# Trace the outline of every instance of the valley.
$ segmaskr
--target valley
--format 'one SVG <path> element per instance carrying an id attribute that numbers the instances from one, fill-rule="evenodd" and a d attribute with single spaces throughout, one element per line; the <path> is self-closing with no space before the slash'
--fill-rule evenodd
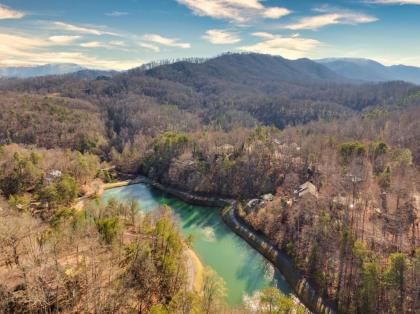
<path id="1" fill-rule="evenodd" d="M 1 259 L 0 309 L 10 313 L 59 311 L 169 313 L 253 313 L 265 310 L 273 304 L 284 312 L 305 312 L 288 294 L 294 290 L 274 266 L 222 221 L 221 206 L 210 207 L 187 204 L 184 199 L 171 197 L 144 184 L 121 186 L 117 181 L 142 176 L 168 189 L 179 190 L 197 197 L 236 200 L 235 214 L 243 226 L 269 243 L 274 251 L 282 252 L 299 274 L 334 311 L 341 313 L 414 313 L 419 309 L 419 190 L 420 86 L 402 81 L 358 82 L 340 75 L 323 65 L 307 59 L 290 60 L 279 57 L 251 53 L 247 54 L 226 54 L 213 58 L 158 63 L 110 75 L 67 75 L 1 80 L 0 86 L 0 161 L 1 219 L 5 222 L 0 230 Z M 201 284 L 191 283 L 191 264 L 199 263 L 185 256 L 189 249 L 195 251 L 202 264 Z M 104 182 L 113 188 L 101 193 Z"/>

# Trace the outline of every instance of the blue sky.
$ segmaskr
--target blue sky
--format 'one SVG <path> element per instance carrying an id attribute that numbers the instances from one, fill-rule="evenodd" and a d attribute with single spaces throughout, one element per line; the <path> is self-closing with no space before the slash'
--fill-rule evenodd
<path id="1" fill-rule="evenodd" d="M 345 1 L 291 0 L 75 0 L 68 1 L 45 0 L 0 0 L 0 66 L 35 65 L 49 63 L 77 63 L 85 67 L 124 70 L 151 61 L 192 57 L 210 57 L 226 52 L 257 52 L 278 55 L 292 59 L 304 57 L 314 58 L 337 57 L 356 57 L 371 58 L 386 64 L 404 64 L 420 66 L 420 0 L 349 0 Z"/>

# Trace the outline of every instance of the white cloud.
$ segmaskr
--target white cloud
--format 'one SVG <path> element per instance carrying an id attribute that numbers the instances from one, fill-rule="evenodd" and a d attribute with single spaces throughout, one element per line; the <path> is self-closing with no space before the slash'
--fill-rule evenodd
<path id="1" fill-rule="evenodd" d="M 245 46 L 239 48 L 240 50 L 250 52 L 254 52 L 275 55 L 280 55 L 287 58 L 298 58 L 307 56 L 314 49 L 322 44 L 318 40 L 307 38 L 303 38 L 298 36 L 286 37 L 279 35 L 261 32 L 257 32 L 252 34 L 253 36 L 258 37 L 263 39 L 263 40 L 253 45 Z"/>
<path id="2" fill-rule="evenodd" d="M 282 27 L 293 30 L 310 29 L 315 30 L 329 25 L 344 24 L 348 24 L 352 25 L 368 23 L 374 22 L 378 20 L 376 17 L 362 13 L 353 11 L 345 10 L 330 10 L 326 8 L 320 8 L 315 10 L 324 13 L 319 15 L 307 17 L 302 17 L 295 23 L 288 24 Z"/>
<path id="3" fill-rule="evenodd" d="M 265 18 L 272 19 L 277 19 L 287 15 L 291 13 L 290 12 L 288 9 L 284 8 L 276 7 L 271 7 L 273 8 L 268 8 L 263 11 L 262 14 Z"/>
<path id="4" fill-rule="evenodd" d="M 129 13 L 128 12 L 114 11 L 112 12 L 104 14 L 107 16 L 115 17 L 119 17 L 129 15 Z"/>
<path id="5" fill-rule="evenodd" d="M 121 41 L 99 42 L 101 41 L 87 41 L 89 42 L 84 42 L 80 44 L 81 47 L 86 48 L 100 48 L 111 49 L 126 50 L 125 47 L 125 42 Z"/>
<path id="6" fill-rule="evenodd" d="M 273 19 L 277 19 L 291 13 L 291 11 L 285 8 L 275 7 L 267 7 L 262 4 L 260 0 L 176 0 L 181 4 L 187 6 L 195 15 L 202 16 L 207 16 L 218 19 L 226 19 L 236 23 L 245 23 L 255 17 Z"/>
<path id="7" fill-rule="evenodd" d="M 111 32 L 105 31 L 96 27 L 90 27 L 80 26 L 63 22 L 59 21 L 53 22 L 54 29 L 58 29 L 71 32 L 95 35 L 99 36 L 100 35 L 107 35 L 118 36 L 118 34 Z"/>
<path id="8" fill-rule="evenodd" d="M 15 56 L 9 56 L 9 58 L 5 58 L 0 61 L 0 66 L 19 66 L 40 65 L 48 63 L 54 64 L 67 63 L 73 63 L 87 68 L 98 69 L 127 70 L 144 64 L 143 60 L 136 59 L 132 60 L 128 59 L 102 59 L 84 54 L 79 52 L 47 52 L 43 53 L 38 53 L 26 54 L 25 59 L 19 58 Z"/>
<path id="9" fill-rule="evenodd" d="M 228 31 L 224 30 L 211 29 L 211 30 L 206 31 L 206 34 L 202 37 L 205 39 L 214 44 L 234 44 L 240 42 L 241 40 L 237 35 Z"/>
<path id="10" fill-rule="evenodd" d="M 86 48 L 95 48 L 104 47 L 104 44 L 100 42 L 96 41 L 92 41 L 88 42 L 85 42 L 80 44 L 81 47 Z"/>
<path id="11" fill-rule="evenodd" d="M 179 42 L 179 39 L 163 37 L 163 36 L 156 34 L 147 34 L 143 36 L 144 40 L 165 46 L 187 49 L 191 47 L 190 43 Z"/>
<path id="12" fill-rule="evenodd" d="M 57 44 L 50 38 L 45 39 L 22 35 L 8 34 L 0 33 L 0 65 L 6 66 L 23 65 L 38 65 L 48 63 L 73 63 L 90 68 L 108 69 L 125 70 L 140 65 L 145 62 L 136 59 L 132 60 L 122 59 L 118 60 L 114 59 L 102 59 L 79 52 L 65 51 L 49 51 L 48 48 Z"/>
<path id="13" fill-rule="evenodd" d="M 420 0 L 367 0 L 364 2 L 368 3 L 379 4 L 388 4 L 393 5 L 391 4 L 402 5 L 420 5 Z"/>
<path id="14" fill-rule="evenodd" d="M 32 58 L 28 59 L 31 61 L 40 64 L 44 64 L 46 60 L 50 63 L 73 63 L 89 68 L 109 69 L 122 70 L 126 70 L 140 65 L 144 63 L 142 60 L 130 60 L 124 59 L 120 60 L 110 59 L 102 59 L 84 54 L 79 52 L 44 52 L 46 53 L 32 55 Z"/>
<path id="15" fill-rule="evenodd" d="M 123 41 L 110 41 L 109 43 L 114 46 L 116 46 L 125 47 L 126 45 L 127 44 Z"/>
<path id="16" fill-rule="evenodd" d="M 24 50 L 31 50 L 51 45 L 51 42 L 47 39 L 43 39 L 18 35 L 0 33 L 0 60 L 1 60 L 14 55 L 17 56 L 21 56 L 25 54 Z"/>
<path id="17" fill-rule="evenodd" d="M 250 35 L 252 35 L 256 37 L 264 38 L 267 39 L 271 39 L 275 37 L 273 34 L 265 32 L 255 32 Z"/>
<path id="18" fill-rule="evenodd" d="M 28 59 L 32 62 L 40 64 L 44 64 L 47 59 L 49 63 L 73 63 L 89 68 L 111 69 L 120 70 L 126 70 L 140 65 L 145 62 L 138 60 L 127 60 L 101 59 L 94 57 L 78 52 L 47 52 L 45 53 L 32 55 L 32 58 Z"/>
<path id="19" fill-rule="evenodd" d="M 59 35 L 58 35 L 57 36 L 53 36 L 49 37 L 49 39 L 52 43 L 62 45 L 67 45 L 73 43 L 77 40 L 81 38 L 80 36 Z"/>
<path id="20" fill-rule="evenodd" d="M 23 18 L 26 14 L 23 12 L 12 9 L 4 5 L 0 4 L 0 19 L 19 19 Z"/>
<path id="21" fill-rule="evenodd" d="M 257 9 L 263 8 L 263 7 L 259 0 L 224 0 L 219 2 L 224 2 L 230 4 L 239 6 L 244 7 L 252 8 Z"/>
<path id="22" fill-rule="evenodd" d="M 159 52 L 160 50 L 159 46 L 153 45 L 154 44 L 139 42 L 141 43 L 138 43 L 139 46 L 146 49 L 151 50 L 155 52 Z"/>

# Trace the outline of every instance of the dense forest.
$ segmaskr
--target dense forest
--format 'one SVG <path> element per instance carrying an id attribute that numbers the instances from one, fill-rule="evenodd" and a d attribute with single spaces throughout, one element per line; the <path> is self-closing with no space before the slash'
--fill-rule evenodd
<path id="1" fill-rule="evenodd" d="M 402 82 L 363 84 L 343 78 L 321 65 L 306 59 L 293 61 L 259 54 L 227 54 L 210 60 L 190 60 L 149 65 L 111 76 L 69 75 L 0 81 L 0 189 L 4 199 L 0 216 L 6 222 L 0 231 L 1 260 L 0 309 L 9 312 L 76 312 L 83 309 L 93 312 L 126 312 L 132 310 L 155 313 L 217 313 L 234 311 L 223 304 L 223 285 L 211 270 L 207 271 L 208 290 L 196 294 L 188 289 L 184 251 L 189 239 L 183 240 L 166 207 L 147 217 L 137 214 L 138 204 L 112 202 L 91 208 L 77 209 L 78 197 L 91 193 L 92 183 L 112 180 L 108 170 L 115 166 L 120 173 L 145 175 L 155 181 L 201 195 L 235 198 L 242 202 L 238 214 L 243 222 L 268 238 L 291 257 L 310 282 L 343 313 L 415 313 L 420 310 L 420 229 L 419 225 L 420 107 L 420 87 Z M 273 306 L 285 313 L 302 310 L 275 290 L 269 289 L 261 293 L 261 313 Z M 265 193 L 274 195 L 252 207 L 246 205 L 250 199 L 261 198 Z M 311 193 L 299 194 L 299 185 L 311 183 Z"/>

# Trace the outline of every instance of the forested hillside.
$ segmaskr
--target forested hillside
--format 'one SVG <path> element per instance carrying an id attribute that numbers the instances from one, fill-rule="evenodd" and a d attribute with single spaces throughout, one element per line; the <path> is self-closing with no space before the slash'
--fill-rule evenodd
<path id="1" fill-rule="evenodd" d="M 92 192 L 92 182 L 113 180 L 107 172 L 114 167 L 121 173 L 145 175 L 151 179 L 195 194 L 238 199 L 242 205 L 238 213 L 242 220 L 289 254 L 306 277 L 343 313 L 415 313 L 420 310 L 419 245 L 420 87 L 402 82 L 360 84 L 341 77 L 325 67 L 306 59 L 291 61 L 283 58 L 254 54 L 227 54 L 210 60 L 193 60 L 144 66 L 124 73 L 51 76 L 20 80 L 1 80 L 0 89 L 0 189 L 5 201 L 0 214 L 9 222 L 0 232 L 0 244 L 7 254 L 0 266 L 0 278 L 5 278 L 8 266 L 13 270 L 6 284 L 0 285 L 0 294 L 8 301 L 0 306 L 11 312 L 76 311 L 89 304 L 93 313 L 133 309 L 146 312 L 159 303 L 155 310 L 180 311 L 180 304 L 206 312 L 228 311 L 217 296 L 211 304 L 197 295 L 185 293 L 185 262 L 181 253 L 185 245 L 165 208 L 158 216 L 132 217 L 136 206 L 112 203 L 90 211 L 74 211 L 77 198 Z M 305 182 L 313 184 L 313 198 L 298 198 L 295 191 Z M 256 207 L 246 208 L 247 201 L 269 193 L 274 195 Z M 63 235 L 69 235 L 77 247 L 70 262 L 65 253 L 71 247 L 70 240 L 59 242 Z M 39 253 L 45 251 L 46 265 L 56 265 L 49 270 L 37 266 Z M 265 291 L 267 298 L 288 303 L 272 291 Z M 28 234 L 19 227 L 20 220 L 35 231 Z M 51 279 L 45 284 L 36 274 L 40 271 Z M 103 288 L 103 296 L 94 302 L 94 295 Z M 96 252 L 101 264 L 91 252 Z"/>
<path id="2" fill-rule="evenodd" d="M 418 103 L 419 87 L 404 82 L 392 82 L 377 84 L 355 85 L 343 78 L 339 77 L 327 68 L 307 59 L 292 61 L 278 57 L 254 54 L 227 54 L 213 59 L 182 61 L 168 64 L 145 66 L 111 77 L 99 76 L 95 79 L 86 81 L 74 75 L 45 77 L 23 80 L 3 81 L 2 89 L 46 94 L 57 93 L 62 96 L 89 100 L 108 113 L 107 119 L 117 124 L 121 124 L 114 116 L 115 110 L 131 112 L 138 110 L 139 104 L 150 103 L 157 106 L 169 104 L 198 117 L 201 123 L 225 130 L 240 126 L 248 127 L 260 123 L 267 125 L 273 125 L 279 128 L 320 119 L 329 119 L 344 116 L 377 106 L 394 108 Z"/>
<path id="3" fill-rule="evenodd" d="M 283 164 L 299 164 L 298 168 L 280 171 L 285 178 L 277 188 L 274 200 L 252 210 L 241 210 L 240 214 L 244 221 L 264 234 L 290 255 L 313 283 L 337 304 L 341 313 L 377 313 L 398 312 L 409 313 L 419 308 L 419 219 L 418 167 L 419 125 L 420 111 L 416 108 L 403 113 L 384 114 L 328 123 L 314 123 L 308 126 L 288 129 L 278 137 L 281 143 L 276 149 Z M 263 141 L 270 141 L 268 134 Z M 308 181 L 303 188 L 298 187 Z"/>
<path id="4" fill-rule="evenodd" d="M 98 107 L 92 103 L 82 100 L 59 97 L 56 95 L 38 95 L 22 93 L 12 93 L 6 92 L 1 95 L 0 100 L 0 144 L 16 143 L 31 144 L 46 148 L 69 148 L 83 152 L 93 150 L 98 148 L 106 142 L 105 126 Z"/>

